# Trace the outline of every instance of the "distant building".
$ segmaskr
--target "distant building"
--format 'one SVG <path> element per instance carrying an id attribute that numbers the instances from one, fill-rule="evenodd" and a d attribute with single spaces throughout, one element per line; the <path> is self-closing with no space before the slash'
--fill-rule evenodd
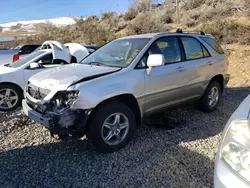
<path id="1" fill-rule="evenodd" d="M 4 44 L 8 43 L 13 42 L 16 40 L 16 37 L 0 37 L 0 44 Z"/>

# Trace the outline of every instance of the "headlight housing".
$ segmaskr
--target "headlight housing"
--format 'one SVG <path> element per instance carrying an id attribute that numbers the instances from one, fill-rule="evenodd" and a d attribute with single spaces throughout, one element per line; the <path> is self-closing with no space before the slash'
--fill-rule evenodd
<path id="1" fill-rule="evenodd" d="M 250 130 L 249 125 L 250 127 L 250 122 L 247 120 L 235 120 L 237 121 L 232 121 L 225 134 L 222 142 L 221 149 L 221 157 L 228 166 L 240 176 L 246 180 L 246 181 L 250 182 Z"/>
<path id="2" fill-rule="evenodd" d="M 79 95 L 79 90 L 73 90 L 69 91 L 65 91 L 61 92 L 61 96 L 59 100 L 60 105 L 65 106 L 72 106 L 72 105 L 75 101 Z"/>

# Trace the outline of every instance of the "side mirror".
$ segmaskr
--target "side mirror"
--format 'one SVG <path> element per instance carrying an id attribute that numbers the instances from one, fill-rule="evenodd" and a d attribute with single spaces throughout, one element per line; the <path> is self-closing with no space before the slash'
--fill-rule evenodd
<path id="1" fill-rule="evenodd" d="M 40 65 L 38 63 L 34 62 L 30 63 L 30 69 L 33 69 L 40 68 Z"/>
<path id="2" fill-rule="evenodd" d="M 151 75 L 152 69 L 153 67 L 162 66 L 165 64 L 165 57 L 161 54 L 152 54 L 150 55 L 149 56 L 147 61 L 147 65 L 149 68 L 147 70 L 147 74 L 148 76 Z"/>

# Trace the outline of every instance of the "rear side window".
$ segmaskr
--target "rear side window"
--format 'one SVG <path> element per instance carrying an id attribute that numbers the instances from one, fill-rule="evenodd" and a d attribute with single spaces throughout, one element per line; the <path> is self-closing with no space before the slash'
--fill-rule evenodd
<path id="1" fill-rule="evenodd" d="M 50 54 L 47 54 L 37 61 L 38 62 L 42 65 L 48 65 L 52 64 L 52 62 L 53 58 L 52 53 L 48 53 Z"/>
<path id="2" fill-rule="evenodd" d="M 222 48 L 219 44 L 220 43 L 217 43 L 213 38 L 203 37 L 199 37 L 204 41 L 210 46 L 218 53 L 220 54 L 224 54 L 224 52 Z"/>
<path id="3" fill-rule="evenodd" d="M 184 48 L 186 59 L 187 60 L 192 60 L 202 58 L 209 57 L 210 55 L 206 48 L 196 39 L 192 37 L 181 37 L 181 40 Z"/>

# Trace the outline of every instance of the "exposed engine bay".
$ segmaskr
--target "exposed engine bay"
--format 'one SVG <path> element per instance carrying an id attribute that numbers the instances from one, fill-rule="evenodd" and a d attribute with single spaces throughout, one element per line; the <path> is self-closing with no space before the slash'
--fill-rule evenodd
<path id="1" fill-rule="evenodd" d="M 52 134 L 56 134 L 60 135 L 69 134 L 73 135 L 75 133 L 79 134 L 80 133 L 84 133 L 85 131 L 85 125 L 87 121 L 87 119 L 91 111 L 92 110 L 72 110 L 71 107 L 75 101 L 79 94 L 79 91 L 75 90 L 77 91 L 60 91 L 57 93 L 55 95 L 50 101 L 43 104 L 39 103 L 35 103 L 31 101 L 27 96 L 26 98 L 27 104 L 34 110 L 42 114 L 44 118 L 49 119 L 49 127 L 46 127 L 49 129 Z M 40 100 L 41 94 L 39 94 L 40 89 L 37 89 L 38 93 L 38 95 L 36 91 L 36 96 L 31 96 L 34 98 L 38 97 Z M 29 95 L 31 94 L 28 88 L 28 91 Z"/>

